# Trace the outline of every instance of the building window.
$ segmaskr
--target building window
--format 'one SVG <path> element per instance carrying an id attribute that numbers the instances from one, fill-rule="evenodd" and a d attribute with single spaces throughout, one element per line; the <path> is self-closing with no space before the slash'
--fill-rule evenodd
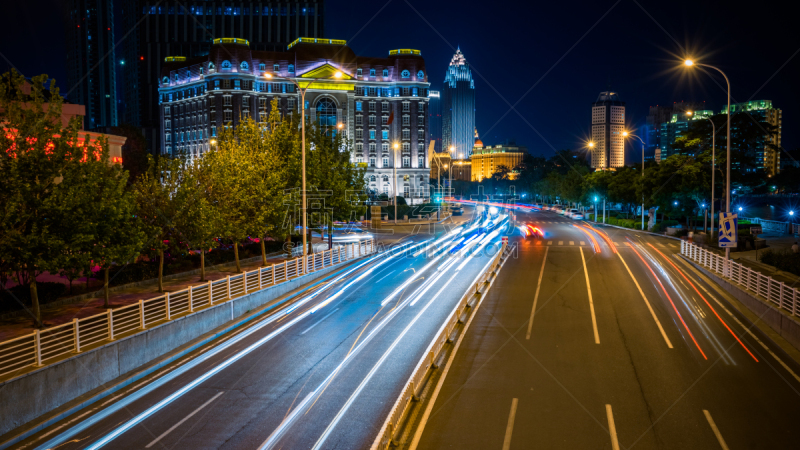
<path id="1" fill-rule="evenodd" d="M 229 122 L 232 121 L 232 111 L 228 110 L 224 111 L 224 120 L 225 122 Z"/>
<path id="2" fill-rule="evenodd" d="M 389 102 L 382 102 L 382 111 L 384 112 L 388 112 L 389 110 Z"/>
<path id="3" fill-rule="evenodd" d="M 235 81 L 234 79 L 234 88 L 237 90 L 241 89 L 240 88 L 240 80 L 236 79 Z"/>
<path id="4" fill-rule="evenodd" d="M 267 99 L 262 97 L 263 98 L 259 98 L 259 107 L 262 108 L 266 108 L 267 104 Z"/>
<path id="5" fill-rule="evenodd" d="M 388 69 L 383 69 L 383 76 L 384 78 L 389 76 Z"/>
<path id="6" fill-rule="evenodd" d="M 369 118 L 369 125 L 374 126 L 376 123 L 376 117 L 374 115 L 370 115 Z"/>
<path id="7" fill-rule="evenodd" d="M 370 112 L 374 112 L 375 110 L 375 102 L 373 101 L 374 102 L 369 102 L 369 110 Z"/>
<path id="8" fill-rule="evenodd" d="M 376 167 L 376 158 L 372 157 L 370 157 L 369 160 L 369 167 L 373 167 L 372 168 Z"/>
<path id="9" fill-rule="evenodd" d="M 225 95 L 224 97 L 223 95 L 224 101 L 224 106 L 230 106 L 232 103 L 231 98 L 232 100 L 232 96 L 230 95 Z"/>
<path id="10" fill-rule="evenodd" d="M 409 96 L 409 89 L 407 88 L 403 88 L 402 91 L 402 95 L 406 97 Z"/>
<path id="11" fill-rule="evenodd" d="M 374 129 L 370 129 L 369 132 L 369 138 L 374 140 L 375 138 L 375 131 Z"/>
<path id="12" fill-rule="evenodd" d="M 209 62 L 208 67 L 209 73 L 214 73 L 215 69 L 215 65 L 211 62 Z"/>
<path id="13" fill-rule="evenodd" d="M 362 115 L 358 115 L 355 117 L 356 121 L 356 125 L 358 126 L 362 126 L 363 124 L 363 117 Z"/>
<path id="14" fill-rule="evenodd" d="M 384 153 L 388 153 L 389 149 L 389 144 L 384 142 L 383 144 L 382 142 L 382 152 Z"/>
<path id="15" fill-rule="evenodd" d="M 412 87 L 412 96 L 418 96 L 418 88 L 414 87 L 413 89 Z"/>
<path id="16" fill-rule="evenodd" d="M 410 110 L 410 102 L 403 102 L 402 111 L 405 112 L 409 112 Z"/>
<path id="17" fill-rule="evenodd" d="M 371 68 L 370 71 L 370 77 L 375 77 L 376 73 L 375 69 L 373 68 Z"/>
<path id="18" fill-rule="evenodd" d="M 357 156 L 356 161 L 359 165 L 363 163 L 363 157 L 361 156 Z"/>
<path id="19" fill-rule="evenodd" d="M 246 61 L 242 61 L 240 65 L 241 70 L 243 70 L 245 71 L 249 69 L 249 66 L 247 62 Z"/>
<path id="20" fill-rule="evenodd" d="M 357 77 L 361 77 L 362 75 L 362 70 L 363 69 L 359 68 L 357 70 Z"/>
<path id="21" fill-rule="evenodd" d="M 266 69 L 266 65 L 264 63 L 260 63 L 259 66 L 259 71 L 264 72 Z"/>
<path id="22" fill-rule="evenodd" d="M 332 100 L 328 98 L 321 98 L 316 105 L 316 109 L 317 123 L 322 126 L 329 126 L 336 127 L 337 113 L 336 106 Z"/>
<path id="23" fill-rule="evenodd" d="M 362 111 L 362 102 L 358 101 L 354 103 L 356 104 L 355 105 L 356 111 Z"/>
<path id="24" fill-rule="evenodd" d="M 389 133 L 388 130 L 382 130 L 382 139 L 387 140 L 389 139 L 388 134 Z"/>
<path id="25" fill-rule="evenodd" d="M 406 140 L 410 139 L 410 130 L 406 129 L 403 129 L 402 132 L 402 139 Z"/>
<path id="26" fill-rule="evenodd" d="M 406 156 L 403 156 L 402 163 L 402 167 L 407 168 L 411 167 L 410 166 L 410 157 Z M 404 188 L 407 189 L 408 189 L 408 187 Z"/>
<path id="27" fill-rule="evenodd" d="M 424 79 L 424 75 L 423 71 L 419 70 L 417 74 L 417 77 L 419 80 L 423 80 Z"/>
<path id="28" fill-rule="evenodd" d="M 376 151 L 376 144 L 374 143 L 369 143 L 369 150 L 370 154 L 374 154 Z"/>
<path id="29" fill-rule="evenodd" d="M 211 135 L 212 137 L 216 137 L 217 135 L 216 130 L 216 126 L 211 126 Z"/>
<path id="30" fill-rule="evenodd" d="M 425 116 L 421 115 L 419 116 L 418 117 L 418 126 L 423 126 L 424 124 L 424 117 Z"/>
<path id="31" fill-rule="evenodd" d="M 363 153 L 363 143 L 356 143 L 356 153 L 359 154 Z"/>
<path id="32" fill-rule="evenodd" d="M 363 139 L 363 130 L 361 129 L 356 129 L 356 139 Z"/>
<path id="33" fill-rule="evenodd" d="M 225 79 L 224 81 L 223 79 L 223 88 L 226 89 L 230 89 L 230 81 L 229 79 Z"/>
<path id="34" fill-rule="evenodd" d="M 289 98 L 288 101 L 288 108 L 291 110 L 293 110 L 295 106 L 295 99 L 291 98 Z"/>
<path id="35" fill-rule="evenodd" d="M 410 124 L 410 116 L 406 115 L 405 114 L 402 118 L 402 125 L 405 126 L 409 126 Z"/>
<path id="36" fill-rule="evenodd" d="M 224 69 L 230 69 L 232 66 L 229 60 L 224 60 L 221 65 L 221 68 Z"/>
<path id="37" fill-rule="evenodd" d="M 418 168 L 423 168 L 425 167 L 425 163 L 424 156 L 420 156 L 422 155 L 418 156 Z"/>
<path id="38" fill-rule="evenodd" d="M 382 167 L 388 167 L 389 165 L 389 159 L 388 157 L 384 157 L 382 161 Z"/>
<path id="39" fill-rule="evenodd" d="M 421 142 L 419 143 L 418 144 L 418 153 L 421 155 L 423 155 L 425 150 L 425 144 Z"/>
<path id="40" fill-rule="evenodd" d="M 293 64 L 289 64 L 288 67 L 288 72 L 290 73 L 294 73 L 295 71 L 294 66 Z"/>
<path id="41" fill-rule="evenodd" d="M 403 70 L 401 73 L 401 77 L 404 78 L 409 78 L 410 76 L 410 72 L 407 70 Z"/>
<path id="42" fill-rule="evenodd" d="M 165 142 L 170 143 L 171 139 L 171 134 L 169 133 L 168 132 L 165 136 Z"/>
<path id="43" fill-rule="evenodd" d="M 425 137 L 425 134 L 423 129 L 418 129 L 417 132 L 418 136 L 418 140 L 423 141 Z"/>
<path id="44" fill-rule="evenodd" d="M 170 120 L 166 120 L 165 123 L 165 127 L 166 129 L 170 129 L 171 127 L 171 122 Z"/>

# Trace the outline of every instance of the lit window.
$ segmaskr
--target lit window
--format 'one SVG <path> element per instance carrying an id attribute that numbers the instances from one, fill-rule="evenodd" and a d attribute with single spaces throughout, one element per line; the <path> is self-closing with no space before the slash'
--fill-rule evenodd
<path id="1" fill-rule="evenodd" d="M 293 64 L 289 64 L 288 67 L 288 71 L 289 73 L 293 73 L 295 72 L 294 67 L 294 65 Z"/>
<path id="2" fill-rule="evenodd" d="M 249 66 L 247 62 L 246 61 L 242 61 L 240 65 L 240 68 L 243 70 L 248 70 L 249 68 Z"/>
<path id="3" fill-rule="evenodd" d="M 387 77 L 389 76 L 388 69 L 383 69 L 383 77 Z"/>
<path id="4" fill-rule="evenodd" d="M 388 130 L 382 130 L 382 139 L 387 140 L 388 140 Z"/>
<path id="5" fill-rule="evenodd" d="M 232 66 L 230 62 L 231 61 L 225 60 L 222 63 L 221 67 L 224 69 L 230 69 Z"/>
<path id="6" fill-rule="evenodd" d="M 416 87 L 412 88 L 412 96 L 418 96 L 418 89 L 419 88 Z"/>
<path id="7" fill-rule="evenodd" d="M 407 70 L 403 70 L 401 73 L 401 77 L 404 78 L 409 78 L 410 76 L 410 72 Z"/>
<path id="8" fill-rule="evenodd" d="M 354 103 L 356 104 L 355 105 L 356 111 L 362 111 L 362 102 L 358 101 Z"/>
<path id="9" fill-rule="evenodd" d="M 317 103 L 316 107 L 317 123 L 323 126 L 330 126 L 335 127 L 337 123 L 337 112 L 335 103 L 331 100 L 327 98 L 322 98 Z"/>
<path id="10" fill-rule="evenodd" d="M 417 74 L 417 78 L 420 80 L 424 79 L 424 75 L 423 71 L 419 70 Z"/>
<path id="11" fill-rule="evenodd" d="M 373 68 L 371 68 L 370 71 L 370 77 L 374 77 L 376 73 L 375 69 Z"/>
<path id="12" fill-rule="evenodd" d="M 363 69 L 359 68 L 357 70 L 357 76 L 360 77 L 362 76 L 362 70 Z"/>
<path id="13" fill-rule="evenodd" d="M 375 139 L 375 134 L 376 134 L 374 129 L 370 129 L 372 130 L 369 130 L 369 138 L 371 139 Z"/>

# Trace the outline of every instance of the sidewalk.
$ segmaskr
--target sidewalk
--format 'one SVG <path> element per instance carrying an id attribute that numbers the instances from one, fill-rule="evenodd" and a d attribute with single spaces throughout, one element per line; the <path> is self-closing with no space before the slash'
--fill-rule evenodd
<path id="1" fill-rule="evenodd" d="M 787 250 L 796 242 L 800 242 L 800 239 L 796 238 L 792 235 L 761 234 L 756 237 L 766 240 L 767 247 L 759 250 L 735 251 L 731 251 L 731 259 L 736 261 L 751 269 L 762 273 L 769 276 L 778 281 L 783 282 L 792 287 L 800 287 L 800 277 L 790 273 L 779 270 L 773 266 L 762 263 L 761 258 L 766 250 L 780 251 Z M 710 246 L 706 249 L 724 255 L 724 250 Z"/>
<path id="2" fill-rule="evenodd" d="M 72 303 L 53 307 L 42 311 L 42 318 L 45 328 L 69 322 L 76 318 L 82 318 L 105 312 L 102 286 L 88 298 Z M 113 307 L 120 307 L 159 296 L 157 283 L 136 284 L 128 287 L 123 287 L 110 294 L 109 304 Z M 0 324 L 0 342 L 30 333 L 34 330 L 32 317 L 26 313 L 16 317 L 5 319 Z M 164 291 L 169 292 L 179 291 L 191 285 L 201 284 L 199 274 L 175 274 L 168 280 L 164 280 Z M 206 270 L 205 281 L 215 281 L 237 273 L 234 262 L 224 266 Z M 282 264 L 286 257 L 274 254 L 267 258 L 267 264 Z M 242 270 L 252 270 L 261 266 L 260 257 L 257 261 L 248 263 L 241 263 Z"/>

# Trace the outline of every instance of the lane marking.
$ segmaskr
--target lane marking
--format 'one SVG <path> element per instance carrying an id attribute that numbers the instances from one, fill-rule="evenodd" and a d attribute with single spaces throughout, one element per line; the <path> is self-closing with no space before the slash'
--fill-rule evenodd
<path id="1" fill-rule="evenodd" d="M 564 241 L 560 241 L 559 240 L 558 245 L 563 245 Z"/>
<path id="2" fill-rule="evenodd" d="M 214 396 L 174 425 L 155 439 L 148 444 L 147 444 L 145 448 L 149 448 L 160 441 L 163 438 L 173 431 L 178 427 L 184 423 L 193 416 L 211 403 L 220 396 L 224 394 L 224 391 L 221 391 Z"/>
<path id="3" fill-rule="evenodd" d="M 787 371 L 794 377 L 796 381 L 800 382 L 800 377 L 763 342 L 753 333 L 749 327 L 747 327 L 730 311 L 709 291 L 701 284 L 699 284 L 700 288 L 708 294 L 731 318 L 749 334 L 752 339 L 759 343 L 762 347 L 765 350 Z M 707 280 L 701 275 L 699 277 L 710 284 L 711 282 Z M 686 261 L 680 259 L 678 260 L 688 265 Z M 694 269 L 691 265 L 690 268 Z"/>
<path id="4" fill-rule="evenodd" d="M 714 421 L 709 411 L 704 409 L 703 412 L 720 445 L 723 450 L 730 450 L 726 443 Z"/>
<path id="5" fill-rule="evenodd" d="M 518 398 L 513 398 L 505 434 L 502 450 L 509 450 L 511 442 L 512 435 L 515 419 L 518 402 Z"/>
<path id="6" fill-rule="evenodd" d="M 326 319 L 331 315 L 340 309 L 338 307 L 326 315 L 321 319 L 299 334 L 303 335 L 315 327 Z"/>
<path id="7" fill-rule="evenodd" d="M 548 241 L 547 245 L 553 245 L 553 241 Z"/>
<path id="8" fill-rule="evenodd" d="M 657 243 L 659 247 L 664 248 L 665 248 L 665 245 L 662 243 Z"/>
<path id="9" fill-rule="evenodd" d="M 587 288 L 591 314 L 595 343 L 600 344 L 595 313 L 592 296 L 589 278 L 582 246 L 580 250 L 584 271 Z"/>
<path id="10" fill-rule="evenodd" d="M 376 283 L 380 282 L 381 281 L 389 276 L 394 274 L 394 272 L 390 272 L 375 282 Z"/>
<path id="11" fill-rule="evenodd" d="M 580 241 L 580 245 L 582 246 L 586 245 L 585 241 Z"/>
<path id="12" fill-rule="evenodd" d="M 744 344 L 728 325 L 719 315 L 713 307 L 697 288 L 682 271 L 661 252 L 651 245 L 652 248 L 657 252 L 690 284 L 694 290 L 704 301 L 724 326 L 736 340 L 757 363 L 759 361 L 748 348 Z"/>
<path id="13" fill-rule="evenodd" d="M 673 248 L 677 248 L 676 245 L 675 245 L 671 243 L 667 244 L 669 245 L 669 247 Z"/>
<path id="14" fill-rule="evenodd" d="M 650 303 L 643 292 L 638 282 L 632 273 L 632 272 L 619 252 L 618 255 L 626 269 L 636 286 L 654 320 L 655 321 L 660 332 L 667 344 L 670 349 L 674 348 L 673 347 L 653 309 Z"/>
<path id="15" fill-rule="evenodd" d="M 574 241 L 569 241 L 569 245 L 573 246 L 574 245 Z"/>
<path id="16" fill-rule="evenodd" d="M 605 404 L 607 416 L 609 429 L 609 431 L 613 450 L 618 450 L 620 449 L 617 436 L 613 415 L 612 408 L 610 404 Z"/>
<path id="17" fill-rule="evenodd" d="M 539 276 L 533 304 L 530 317 L 526 336 L 526 340 L 529 340 L 531 335 L 532 325 L 536 308 L 544 271 L 547 255 L 549 248 L 546 248 Z"/>

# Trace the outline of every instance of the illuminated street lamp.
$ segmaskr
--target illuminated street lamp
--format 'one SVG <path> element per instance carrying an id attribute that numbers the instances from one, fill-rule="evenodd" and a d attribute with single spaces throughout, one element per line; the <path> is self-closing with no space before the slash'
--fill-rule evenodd
<path id="1" fill-rule="evenodd" d="M 294 84 L 297 88 L 301 96 L 301 131 L 302 135 L 301 158 L 301 166 L 302 174 L 301 191 L 302 198 L 301 202 L 302 220 L 302 240 L 303 248 L 302 253 L 304 257 L 307 255 L 307 235 L 306 183 L 305 130 L 305 96 L 306 92 L 313 83 L 323 78 L 323 77 L 316 78 L 308 82 L 305 88 L 301 88 L 299 84 L 294 79 L 281 77 L 276 76 L 270 73 L 265 73 L 264 77 L 268 79 L 279 79 L 286 80 Z M 336 71 L 333 78 L 341 79 L 344 74 L 340 71 Z M 304 258 L 304 264 L 303 273 L 307 269 L 305 265 L 306 263 Z"/>
<path id="2" fill-rule="evenodd" d="M 628 136 L 637 138 L 641 142 L 642 146 L 642 230 L 645 231 L 644 219 L 645 215 L 644 194 L 644 164 L 645 160 L 644 159 L 645 145 L 642 139 L 638 136 L 625 131 L 622 133 L 623 137 L 628 137 Z"/>
<path id="3" fill-rule="evenodd" d="M 726 126 L 727 137 L 726 141 L 727 153 L 726 184 L 726 212 L 731 212 L 731 207 L 730 203 L 731 199 L 731 187 L 730 183 L 731 175 L 731 113 L 730 105 L 731 99 L 731 92 L 729 79 L 725 73 L 717 67 L 705 64 L 696 63 L 690 59 L 685 59 L 684 64 L 688 67 L 697 66 L 710 68 L 719 72 L 725 79 L 727 86 L 727 128 Z M 730 248 L 726 246 L 726 260 L 730 258 Z"/>

